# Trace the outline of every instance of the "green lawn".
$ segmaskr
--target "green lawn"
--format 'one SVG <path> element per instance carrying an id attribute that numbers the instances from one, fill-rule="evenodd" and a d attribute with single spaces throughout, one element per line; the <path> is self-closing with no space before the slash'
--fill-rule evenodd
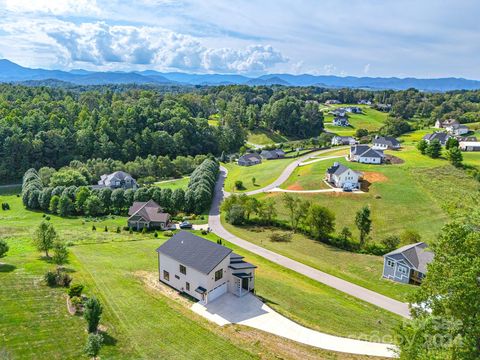
<path id="1" fill-rule="evenodd" d="M 358 105 L 363 109 L 363 114 L 348 113 L 349 121 L 351 125 L 350 127 L 341 127 L 332 125 L 332 123 L 334 116 L 327 113 L 335 108 L 347 106 L 343 104 L 326 109 L 324 113 L 325 129 L 330 132 L 343 136 L 350 136 L 354 135 L 357 129 L 366 129 L 370 131 L 376 131 L 383 125 L 388 115 L 388 114 L 371 108 L 367 106 Z"/>
<path id="2" fill-rule="evenodd" d="M 231 192 L 242 192 L 249 191 L 264 187 L 273 182 L 282 172 L 288 164 L 295 160 L 293 159 L 280 159 L 278 160 L 262 161 L 262 163 L 254 166 L 240 166 L 235 163 L 230 163 L 222 164 L 228 171 L 228 175 L 225 184 L 225 190 Z M 243 182 L 244 189 L 240 190 L 241 191 L 235 189 L 235 181 L 240 180 Z M 255 186 L 252 182 L 253 177 L 255 177 Z"/>
<path id="3" fill-rule="evenodd" d="M 269 131 L 262 129 L 255 129 L 248 132 L 247 142 L 258 145 L 268 145 L 290 141 L 288 138 L 278 133 Z"/>
<path id="4" fill-rule="evenodd" d="M 188 185 L 189 181 L 189 177 L 183 177 L 183 178 L 171 180 L 167 180 L 158 182 L 155 183 L 155 185 L 163 189 L 163 188 L 167 189 L 168 188 L 174 190 L 178 188 L 186 189 Z"/>
<path id="5" fill-rule="evenodd" d="M 381 276 L 383 268 L 383 258 L 378 256 L 359 254 L 341 250 L 336 248 L 311 239 L 302 234 L 293 234 L 291 242 L 273 242 L 268 238 L 273 232 L 284 233 L 285 231 L 271 228 L 251 227 L 239 227 L 233 226 L 223 221 L 224 226 L 232 233 L 244 239 L 325 272 L 374 291 L 401 301 L 406 301 L 406 296 L 415 290 L 414 286 L 383 280 Z"/>
<path id="6" fill-rule="evenodd" d="M 150 234 L 91 231 L 91 223 L 84 223 L 82 218 L 63 219 L 53 216 L 51 220 L 61 237 L 73 244 L 67 268 L 71 269 L 74 282 L 86 284 L 86 294 L 98 296 L 105 308 L 101 324 L 107 328 L 108 343 L 102 350 L 102 359 L 129 358 L 160 358 L 190 359 L 207 356 L 213 358 L 295 358 L 300 350 L 312 358 L 362 359 L 366 358 L 328 352 L 303 346 L 292 342 L 287 349 L 277 349 L 278 340 L 273 336 L 238 326 L 220 328 L 199 317 L 182 305 L 145 286 L 141 275 L 145 273 L 156 275 L 157 261 L 155 250 L 165 239 L 162 234 L 156 239 Z M 13 210 L 0 212 L 1 235 L 6 238 L 11 250 L 2 261 L 7 264 L 0 267 L 0 297 L 5 305 L 0 314 L 0 348 L 4 348 L 16 358 L 60 359 L 75 359 L 81 357 L 86 336 L 84 319 L 68 315 L 65 304 L 64 289 L 49 289 L 41 281 L 43 274 L 54 266 L 46 262 L 30 244 L 32 232 L 42 219 L 42 214 L 25 210 L 18 196 L 0 196 L 0 201 L 9 203 Z M 350 297 L 226 243 L 258 266 L 256 291 L 276 310 L 309 327 L 333 334 L 354 337 L 377 331 L 383 334 L 388 334 L 399 319 L 392 314 Z M 109 228 L 126 221 L 121 216 L 96 223 L 98 230 L 105 223 Z M 216 236 L 211 234 L 210 239 L 216 242 Z"/>
<path id="7" fill-rule="evenodd" d="M 404 229 L 417 230 L 426 241 L 434 238 L 447 219 L 447 215 L 444 208 L 446 202 L 469 198 L 469 194 L 478 191 L 479 184 L 463 171 L 455 168 L 443 159 L 431 159 L 422 155 L 411 146 L 407 146 L 404 150 L 393 153 L 406 162 L 399 165 L 368 165 L 348 162 L 344 159 L 335 159 L 315 163 L 296 170 L 288 181 L 305 189 L 316 189 L 323 178 L 327 167 L 332 165 L 334 161 L 338 161 L 356 170 L 364 172 L 365 178 L 370 184 L 367 194 L 336 193 L 302 194 L 297 195 L 317 202 L 331 209 L 336 215 L 337 231 L 346 226 L 352 229 L 355 236 L 358 236 L 354 226 L 355 213 L 364 205 L 368 205 L 372 208 L 373 227 L 372 234 L 373 241 L 378 241 L 390 234 L 400 234 Z M 278 208 L 281 218 L 287 218 L 287 214 L 281 201 L 281 194 L 270 194 L 269 196 L 278 200 Z"/>

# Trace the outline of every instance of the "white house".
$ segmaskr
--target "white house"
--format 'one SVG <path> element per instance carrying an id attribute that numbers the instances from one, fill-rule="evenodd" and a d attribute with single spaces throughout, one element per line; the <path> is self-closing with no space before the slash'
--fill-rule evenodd
<path id="1" fill-rule="evenodd" d="M 256 266 L 244 261 L 242 256 L 234 253 L 226 247 L 212 242 L 186 231 L 181 231 L 173 236 L 157 249 L 159 265 L 159 280 L 164 283 L 201 301 L 205 304 L 214 300 L 229 291 L 238 296 L 243 296 L 249 292 L 253 292 L 255 283 L 254 279 Z"/>
<path id="2" fill-rule="evenodd" d="M 461 136 L 466 134 L 470 131 L 468 127 L 464 125 L 451 125 L 453 126 L 446 127 L 447 132 L 455 136 Z"/>
<path id="3" fill-rule="evenodd" d="M 401 147 L 399 141 L 393 137 L 383 136 L 376 136 L 374 140 L 373 139 L 373 144 L 372 148 L 375 150 L 385 150 L 389 149 L 396 150 L 400 148 Z"/>
<path id="4" fill-rule="evenodd" d="M 360 180 L 361 173 L 355 171 L 337 162 L 335 162 L 332 166 L 327 169 L 326 174 L 326 180 L 333 185 L 338 188 L 346 189 L 350 190 L 359 189 L 360 185 L 359 178 Z"/>
<path id="5" fill-rule="evenodd" d="M 461 141 L 460 140 L 459 145 L 460 150 L 465 151 L 480 151 L 480 142 L 478 141 Z"/>
<path id="6" fill-rule="evenodd" d="M 349 160 L 351 161 L 370 164 L 381 164 L 384 160 L 385 157 L 382 150 L 375 150 L 371 148 L 367 145 L 355 145 L 350 148 Z"/>
<path id="7" fill-rule="evenodd" d="M 92 187 L 97 188 L 105 188 L 105 187 L 113 189 L 121 188 L 126 189 L 137 189 L 138 187 L 136 180 L 129 174 L 125 172 L 121 171 L 117 171 L 113 173 L 101 175 L 101 179 L 98 181 L 98 185 Z"/>
<path id="8" fill-rule="evenodd" d="M 334 145 L 355 145 L 357 142 L 353 137 L 349 136 L 334 136 L 331 141 L 331 144 Z"/>

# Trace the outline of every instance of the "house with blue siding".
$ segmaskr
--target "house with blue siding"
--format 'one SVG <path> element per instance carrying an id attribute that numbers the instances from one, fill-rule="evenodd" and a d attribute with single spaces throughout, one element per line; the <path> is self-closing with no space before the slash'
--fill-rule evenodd
<path id="1" fill-rule="evenodd" d="M 419 285 L 425 276 L 427 271 L 427 265 L 433 260 L 434 256 L 433 252 L 429 251 L 426 244 L 423 242 L 407 245 L 384 255 L 384 262 L 383 277 L 388 279 L 407 284 L 414 284 Z"/>

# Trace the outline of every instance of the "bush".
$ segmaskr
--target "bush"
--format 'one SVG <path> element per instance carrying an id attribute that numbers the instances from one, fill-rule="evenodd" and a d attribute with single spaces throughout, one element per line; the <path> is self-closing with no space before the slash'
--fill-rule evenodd
<path id="1" fill-rule="evenodd" d="M 69 287 L 72 280 L 72 278 L 67 274 L 63 268 L 59 267 L 54 271 L 48 271 L 44 276 L 44 280 L 48 286 L 52 287 L 55 286 Z"/>
<path id="2" fill-rule="evenodd" d="M 281 233 L 273 232 L 269 237 L 271 242 L 290 242 L 292 238 L 292 234 L 287 232 L 288 233 Z"/>
<path id="3" fill-rule="evenodd" d="M 104 232 L 108 232 L 108 230 L 107 226 L 105 226 L 104 231 Z"/>
<path id="4" fill-rule="evenodd" d="M 72 285 L 67 291 L 69 297 L 71 298 L 76 297 L 80 297 L 84 288 L 84 286 L 80 284 L 74 284 L 76 285 Z"/>
<path id="5" fill-rule="evenodd" d="M 141 232 L 143 233 L 141 234 L 146 234 L 147 232 L 147 228 L 145 227 L 143 227 Z"/>
<path id="6" fill-rule="evenodd" d="M 156 230 L 154 233 L 154 238 L 158 238 L 158 234 Z"/>
<path id="7" fill-rule="evenodd" d="M 57 274 L 55 273 L 57 272 L 49 271 L 44 275 L 44 279 L 47 285 L 51 287 L 57 285 L 56 278 Z"/>
<path id="8" fill-rule="evenodd" d="M 169 230 L 168 230 L 163 233 L 163 234 L 168 237 L 169 237 L 173 236 L 173 232 Z"/>
<path id="9" fill-rule="evenodd" d="M 99 301 L 94 297 L 92 297 L 85 302 L 84 307 L 84 317 L 87 322 L 87 329 L 89 333 L 93 333 L 97 331 L 98 326 L 103 309 Z"/>
<path id="10" fill-rule="evenodd" d="M 1 258 L 5 256 L 9 249 L 9 247 L 5 240 L 0 239 L 0 258 Z"/>
<path id="11" fill-rule="evenodd" d="M 100 334 L 89 334 L 87 340 L 84 350 L 85 354 L 90 357 L 95 358 L 96 358 L 100 351 L 103 344 L 103 336 Z"/>
<path id="12" fill-rule="evenodd" d="M 397 248 L 398 248 L 399 245 L 401 241 L 400 237 L 396 235 L 390 235 L 380 241 L 381 242 L 385 248 L 386 251 L 389 252 Z"/>
<path id="13" fill-rule="evenodd" d="M 83 301 L 81 297 L 77 296 L 70 298 L 70 301 L 73 307 L 78 311 L 81 307 L 83 305 Z"/>
<path id="14" fill-rule="evenodd" d="M 118 226 L 116 230 L 117 233 L 120 233 L 121 232 L 121 228 Z"/>
<path id="15" fill-rule="evenodd" d="M 244 189 L 243 182 L 241 180 L 237 180 L 236 182 L 235 180 L 235 187 L 237 190 L 241 190 Z"/>
<path id="16" fill-rule="evenodd" d="M 96 231 L 96 229 L 95 225 L 92 225 L 92 231 Z"/>
<path id="17" fill-rule="evenodd" d="M 203 236 L 204 235 L 207 235 L 208 233 L 208 231 L 204 229 L 203 228 L 201 232 Z"/>

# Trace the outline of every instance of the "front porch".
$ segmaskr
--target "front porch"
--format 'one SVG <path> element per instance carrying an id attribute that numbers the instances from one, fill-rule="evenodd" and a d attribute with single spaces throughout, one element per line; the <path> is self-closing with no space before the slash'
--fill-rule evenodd
<path id="1" fill-rule="evenodd" d="M 252 274 L 242 273 L 234 273 L 236 274 L 232 274 L 234 283 L 233 286 L 233 292 L 236 296 L 241 297 L 249 293 L 254 291 L 253 284 L 253 276 Z"/>

